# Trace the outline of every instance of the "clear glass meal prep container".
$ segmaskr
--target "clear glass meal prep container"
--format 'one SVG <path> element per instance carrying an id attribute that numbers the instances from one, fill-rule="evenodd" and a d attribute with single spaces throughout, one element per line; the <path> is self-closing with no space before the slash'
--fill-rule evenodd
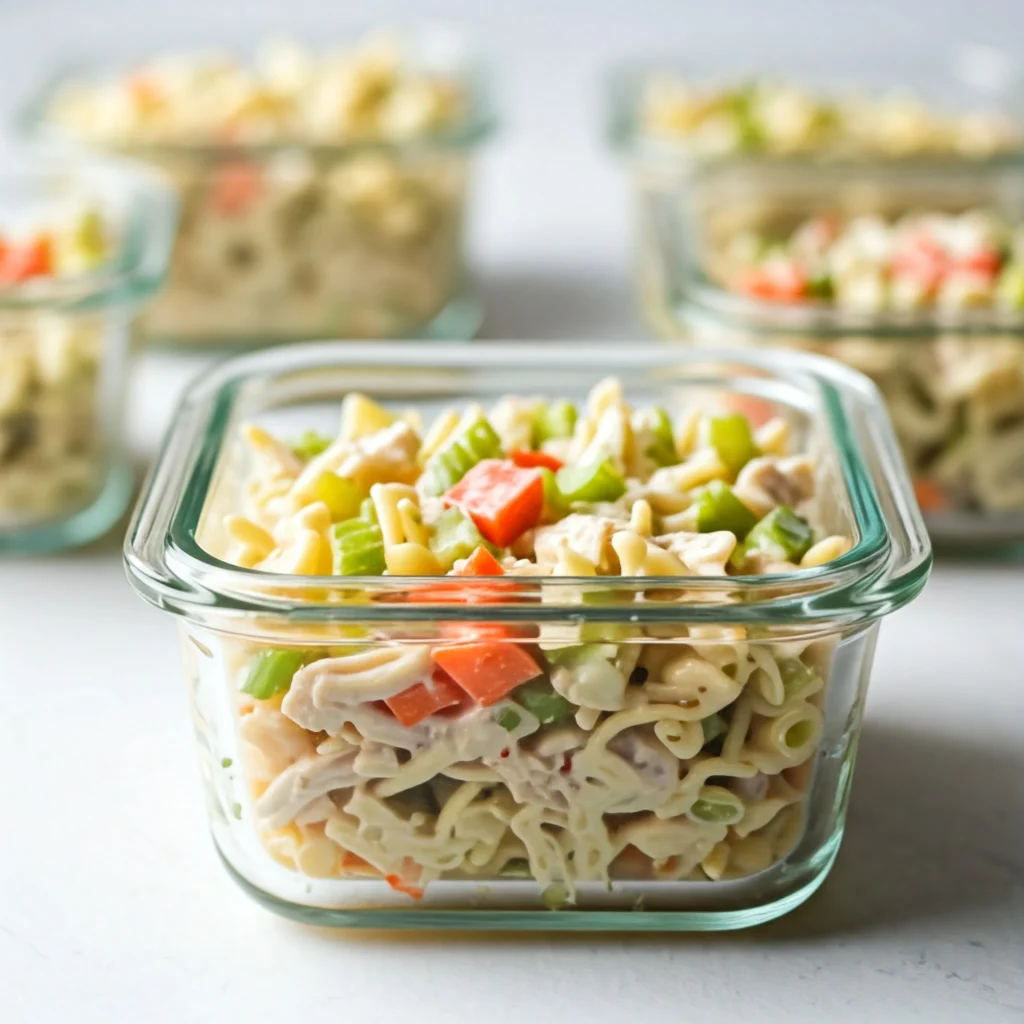
<path id="1" fill-rule="evenodd" d="M 838 852 L 879 619 L 912 599 L 924 585 L 932 562 L 926 535 L 877 390 L 863 376 L 825 359 L 793 353 L 704 354 L 690 350 L 624 346 L 587 353 L 571 345 L 501 345 L 468 352 L 456 346 L 391 346 L 389 352 L 326 342 L 276 349 L 232 360 L 192 386 L 181 405 L 136 511 L 124 548 L 131 585 L 147 600 L 178 618 L 212 834 L 232 877 L 270 909 L 309 923 L 366 927 L 483 929 L 720 929 L 753 925 L 789 911 L 821 884 Z M 428 416 L 440 407 L 509 393 L 582 397 L 602 376 L 620 376 L 627 395 L 671 407 L 683 402 L 743 401 L 784 415 L 819 461 L 824 495 L 819 514 L 830 532 L 846 532 L 853 549 L 829 564 L 785 576 L 711 577 L 298 577 L 241 569 L 208 554 L 247 470 L 239 427 L 253 421 L 284 437 L 331 427 L 341 398 L 354 389 L 398 410 L 414 406 Z M 429 882 L 422 894 L 395 891 L 337 842 L 332 824 L 271 821 L 262 816 L 273 783 L 302 802 L 351 781 L 330 739 L 295 733 L 272 701 L 256 707 L 239 696 L 239 682 L 262 650 L 365 651 L 368 658 L 415 658 L 469 629 L 504 622 L 519 631 L 509 644 L 569 634 L 591 642 L 649 646 L 657 657 L 685 653 L 727 666 L 739 635 L 768 666 L 798 656 L 815 682 L 774 710 L 752 693 L 739 739 L 779 744 L 786 766 L 773 788 L 752 796 L 746 825 L 696 825 L 680 812 L 667 817 L 672 837 L 690 859 L 719 846 L 707 869 L 720 880 L 692 880 L 693 864 L 667 860 L 682 880 L 630 879 L 628 862 L 614 861 L 610 882 L 579 875 L 572 884 L 487 868 L 517 838 L 469 763 L 454 771 L 445 820 L 403 808 L 400 793 L 387 806 L 397 845 L 409 843 L 440 863 L 457 847 L 458 876 Z M 552 820 L 535 821 L 530 802 L 505 808 L 538 852 L 538 865 L 557 857 L 558 836 L 584 827 L 579 806 L 552 810 Z M 570 769 L 559 755 L 539 752 L 538 786 L 563 774 L 573 792 L 600 792 L 609 763 L 589 777 L 586 755 Z M 400 747 L 406 738 L 427 757 L 449 741 L 446 729 L 491 729 L 490 719 L 433 719 L 427 736 L 398 728 L 390 740 Z M 691 719 L 655 728 L 666 750 L 682 754 L 702 713 L 705 690 L 664 713 Z M 277 739 L 307 744 L 293 791 Z M 370 810 L 354 838 L 341 840 L 362 849 L 384 839 Z M 693 789 L 722 765 L 698 755 L 686 765 Z M 651 815 L 617 813 L 614 826 L 650 831 Z M 384 790 L 362 788 L 359 799 L 380 809 Z M 615 757 L 617 784 L 631 787 L 627 762 Z M 477 585 L 487 589 L 486 605 L 473 598 Z"/>
<path id="2" fill-rule="evenodd" d="M 1024 224 L 1024 170 L 1009 165 L 971 168 L 951 164 L 864 169 L 847 167 L 736 167 L 693 172 L 677 189 L 648 192 L 643 201 L 644 292 L 653 325 L 661 334 L 711 344 L 797 347 L 833 356 L 872 376 L 885 397 L 914 480 L 926 488 L 932 480 L 950 495 L 950 508 L 925 512 L 933 540 L 949 547 L 1008 549 L 1024 541 L 1024 310 L 1005 310 L 992 306 L 951 310 L 931 306 L 912 311 L 858 312 L 823 302 L 772 302 L 727 291 L 716 272 L 724 243 L 738 231 L 751 229 L 783 234 L 811 216 L 824 213 L 848 216 L 874 212 L 888 218 L 915 211 L 956 213 L 981 207 L 1011 225 Z M 940 457 L 956 448 L 961 482 L 952 487 Z"/>
<path id="3" fill-rule="evenodd" d="M 454 76 L 466 90 L 464 112 L 452 126 L 400 142 L 314 143 L 300 139 L 261 143 L 127 142 L 112 149 L 159 169 L 174 184 L 181 202 L 181 220 L 165 287 L 142 321 L 143 334 L 152 342 L 174 346 L 248 346 L 321 337 L 470 339 L 482 321 L 482 304 L 474 294 L 465 262 L 464 232 L 471 156 L 493 129 L 494 119 L 483 73 L 459 32 L 438 29 L 411 32 L 401 38 L 414 64 Z M 60 90 L 72 81 L 103 77 L 114 68 L 72 66 L 53 77 L 21 119 L 29 134 L 76 146 L 93 145 L 50 121 L 48 113 Z M 218 197 L 236 181 L 256 183 L 244 205 L 223 209 Z"/>
<path id="4" fill-rule="evenodd" d="M 51 154 L 17 149 L 0 152 L 0 207 L 20 221 L 44 220 L 70 203 L 85 203 L 99 211 L 113 239 L 108 259 L 97 269 L 73 276 L 35 278 L 0 290 L 0 552 L 28 553 L 82 543 L 104 533 L 126 509 L 133 485 L 129 455 L 124 444 L 122 418 L 133 319 L 163 280 L 174 232 L 176 205 L 171 193 L 154 174 L 121 161 L 96 159 L 70 160 Z"/>

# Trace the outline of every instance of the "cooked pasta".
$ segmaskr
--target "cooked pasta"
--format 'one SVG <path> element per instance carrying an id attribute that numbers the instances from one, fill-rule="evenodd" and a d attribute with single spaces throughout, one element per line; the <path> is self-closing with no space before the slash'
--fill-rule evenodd
<path id="1" fill-rule="evenodd" d="M 799 788 L 785 772 L 812 763 L 820 740 L 831 645 L 757 639 L 738 626 L 557 624 L 526 635 L 518 627 L 441 621 L 436 639 L 391 643 L 366 635 L 329 649 L 320 642 L 256 650 L 235 640 L 236 702 L 254 825 L 273 860 L 310 877 L 383 877 L 412 896 L 439 879 L 528 877 L 572 891 L 588 881 L 736 878 L 781 860 L 800 834 L 783 814 L 801 809 L 809 773 Z M 630 408 L 617 380 L 597 386 L 585 405 L 506 397 L 491 414 L 481 407 L 445 412 L 425 432 L 363 396 L 349 396 L 338 438 L 308 434 L 290 444 L 251 426 L 241 434 L 253 457 L 240 511 L 225 517 L 218 555 L 271 574 L 405 577 L 412 602 L 450 599 L 416 577 L 563 576 L 582 605 L 600 576 L 688 581 L 820 564 L 850 543 L 816 522 L 815 465 L 807 456 L 787 453 L 788 430 L 770 422 L 756 434 L 743 416 Z M 687 530 L 674 529 L 653 494 L 676 495 L 673 508 L 696 509 Z M 485 604 L 502 598 L 479 578 L 454 594 L 459 602 Z"/>

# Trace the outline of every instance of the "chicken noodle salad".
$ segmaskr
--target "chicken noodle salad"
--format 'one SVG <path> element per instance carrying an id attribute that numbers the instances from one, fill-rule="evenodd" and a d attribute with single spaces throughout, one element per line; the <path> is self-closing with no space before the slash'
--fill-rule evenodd
<path id="1" fill-rule="evenodd" d="M 437 641 L 376 643 L 368 627 L 344 626 L 345 634 L 267 646 L 225 638 L 246 803 L 237 805 L 274 861 L 310 877 L 383 879 L 414 898 L 437 879 L 534 879 L 563 901 L 584 881 L 725 879 L 753 874 L 781 860 L 801 835 L 804 801 L 823 724 L 822 705 L 836 638 L 759 639 L 737 625 L 440 623 Z M 612 377 L 595 386 L 584 405 L 516 396 L 443 412 L 429 426 L 353 392 L 343 400 L 339 433 L 277 437 L 252 422 L 242 431 L 250 467 L 236 511 L 207 524 L 199 539 L 213 555 L 265 574 L 405 577 L 410 602 L 500 603 L 501 589 L 539 577 L 571 577 L 582 603 L 608 599 L 585 581 L 613 577 L 718 578 L 809 571 L 849 551 L 852 539 L 823 528 L 816 459 L 792 450 L 791 425 L 781 416 L 754 428 L 742 414 L 701 409 L 631 408 Z M 452 590 L 428 582 L 443 576 L 465 579 Z M 361 600 L 355 589 L 338 593 L 338 600 Z"/>
<path id="2" fill-rule="evenodd" d="M 47 115 L 53 126 L 79 140 L 135 154 L 156 163 L 177 185 L 182 203 L 181 226 L 165 290 L 146 318 L 148 332 L 172 338 L 288 337 L 320 333 L 352 337 L 383 337 L 415 332 L 442 312 L 461 282 L 461 230 L 466 182 L 466 155 L 456 146 L 430 144 L 456 130 L 468 115 L 466 85 L 456 76 L 419 66 L 397 37 L 378 35 L 347 49 L 316 54 L 301 45 L 281 41 L 266 44 L 251 63 L 220 53 L 167 55 L 115 76 L 70 80 L 56 93 Z"/>
<path id="3" fill-rule="evenodd" d="M 1024 314 L 1024 229 L 979 208 L 956 214 L 915 212 L 888 219 L 874 214 L 842 218 L 820 214 L 782 231 L 742 230 L 722 239 L 707 272 L 731 290 L 768 303 L 825 305 L 858 314 L 935 315 L 935 339 L 898 344 L 882 339 L 848 337 L 819 347 L 873 377 L 884 393 L 914 478 L 921 507 L 932 514 L 958 508 L 1000 512 L 1024 509 L 1024 338 L 942 330 L 942 319 L 986 311 L 1013 320 Z"/>
<path id="4" fill-rule="evenodd" d="M 11 306 L 0 314 L 0 525 L 20 525 L 63 516 L 89 503 L 102 481 L 104 444 L 99 403 L 100 362 L 104 331 L 98 317 Z M 74 201 L 39 217 L 0 213 L 0 299 L 36 294 L 57 282 L 98 270 L 109 258 L 113 228 L 93 206 Z"/>
<path id="5" fill-rule="evenodd" d="M 761 77 L 726 85 L 699 83 L 667 71 L 650 75 L 641 94 L 639 116 L 641 129 L 652 138 L 679 143 L 698 156 L 711 157 L 742 153 L 775 156 L 818 154 L 841 156 L 898 158 L 925 155 L 956 155 L 977 158 L 1019 149 L 1022 141 L 1020 127 L 1013 119 L 995 110 L 976 110 L 960 113 L 944 112 L 903 91 L 878 94 L 847 92 L 829 96 L 791 81 Z"/>

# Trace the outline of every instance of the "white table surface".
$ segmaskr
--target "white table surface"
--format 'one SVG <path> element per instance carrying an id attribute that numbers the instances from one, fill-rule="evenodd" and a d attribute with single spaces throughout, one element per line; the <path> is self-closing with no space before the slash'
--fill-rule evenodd
<path id="1" fill-rule="evenodd" d="M 706 936 L 397 936 L 316 931 L 280 920 L 251 903 L 227 880 L 207 837 L 174 629 L 167 619 L 135 598 L 121 573 L 119 531 L 83 552 L 0 564 L 0 1021 L 12 1024 L 135 1022 L 170 1024 L 233 1021 L 359 1022 L 613 1022 L 631 1014 L 646 1022 L 1015 1022 L 1024 1016 L 1024 566 L 941 564 L 924 596 L 884 625 L 871 689 L 847 838 L 833 874 L 817 897 L 784 920 L 745 934 Z M 648 49 L 694 38 L 749 51 L 792 43 L 808 23 L 800 4 L 759 5 L 723 0 L 702 7 L 638 0 L 558 6 L 525 0 L 490 6 L 476 18 L 497 47 L 510 128 L 482 161 L 472 242 L 489 310 L 488 337 L 625 339 L 645 334 L 632 312 L 628 279 L 628 211 L 623 186 L 596 133 L 596 71 L 616 48 Z M 311 0 L 157 4 L 0 0 L 0 61 L 10 105 L 62 50 L 141 45 L 199 33 L 189 14 L 199 9 L 220 36 L 299 24 L 333 25 L 336 6 Z M 1019 28 L 1023 17 L 1010 0 L 963 9 L 951 0 L 919 0 L 899 7 L 836 1 L 818 33 L 827 44 L 869 43 L 882 30 L 894 48 L 927 32 L 936 45 L 966 36 L 995 42 Z M 204 361 L 163 355 L 147 357 L 136 370 L 128 423 L 141 461 L 153 449 L 183 383 Z M 464 0 L 433 5 L 445 17 L 486 7 Z M 380 3 L 373 10 L 415 13 L 427 4 Z"/>

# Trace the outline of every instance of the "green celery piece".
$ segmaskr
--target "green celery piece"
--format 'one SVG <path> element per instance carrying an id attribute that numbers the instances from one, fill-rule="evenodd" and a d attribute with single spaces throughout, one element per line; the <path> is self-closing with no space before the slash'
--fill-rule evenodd
<path id="1" fill-rule="evenodd" d="M 796 659 L 779 662 L 779 668 L 785 694 L 787 700 L 797 697 L 805 693 L 820 682 L 820 677 L 817 671 Z"/>
<path id="2" fill-rule="evenodd" d="M 533 878 L 530 868 L 529 860 L 525 858 L 512 858 L 499 870 L 499 874 L 503 877 L 518 878 Z"/>
<path id="3" fill-rule="evenodd" d="M 824 301 L 830 300 L 834 298 L 834 286 L 832 278 L 827 272 L 822 272 L 810 278 L 807 285 L 807 294 L 809 298 Z"/>
<path id="4" fill-rule="evenodd" d="M 616 644 L 596 643 L 576 645 L 544 651 L 545 656 L 549 662 L 556 665 L 574 667 L 592 660 L 610 660 L 618 654 L 618 648 Z"/>
<path id="5" fill-rule="evenodd" d="M 245 693 L 259 700 L 266 700 L 288 689 L 294 675 L 302 665 L 307 656 L 307 652 L 295 650 L 263 650 L 257 656 L 241 689 Z"/>
<path id="6" fill-rule="evenodd" d="M 1001 305 L 1016 309 L 1024 307 L 1024 263 L 1013 262 L 1005 265 L 1000 274 L 996 287 L 996 293 L 997 299 Z"/>
<path id="7" fill-rule="evenodd" d="M 723 716 L 717 713 L 714 713 L 701 721 L 705 744 L 709 743 L 728 732 L 728 725 Z"/>
<path id="8" fill-rule="evenodd" d="M 712 481 L 699 497 L 697 504 L 697 531 L 703 533 L 725 530 L 734 534 L 741 542 L 757 522 L 757 517 L 734 493 L 728 485 L 721 481 Z"/>
<path id="9" fill-rule="evenodd" d="M 676 464 L 679 460 L 676 449 L 671 420 L 666 411 L 660 407 L 656 407 L 651 411 L 655 421 L 651 424 L 652 432 L 652 440 L 645 453 L 650 458 L 659 466 L 667 466 Z"/>
<path id="10" fill-rule="evenodd" d="M 746 417 L 739 413 L 726 416 L 712 418 L 710 422 L 710 442 L 717 451 L 722 462 L 734 477 L 753 458 L 761 454 L 754 440 L 750 424 Z"/>
<path id="11" fill-rule="evenodd" d="M 333 570 L 335 575 L 353 576 L 382 575 L 386 568 L 383 540 L 380 527 L 361 519 L 352 519 L 336 524 L 331 528 L 330 539 L 333 555 Z"/>
<path id="12" fill-rule="evenodd" d="M 547 683 L 527 683 L 513 691 L 513 699 L 538 719 L 542 725 L 547 725 L 559 723 L 573 716 L 576 710 L 575 706 L 559 694 Z"/>
<path id="13" fill-rule="evenodd" d="M 533 448 L 540 448 L 545 441 L 557 438 L 567 438 L 573 435 L 578 414 L 575 406 L 567 400 L 559 400 L 543 406 L 534 414 L 531 439 Z"/>
<path id="14" fill-rule="evenodd" d="M 432 455 L 424 468 L 424 490 L 426 494 L 436 496 L 444 493 L 456 484 L 471 468 L 484 459 L 501 457 L 501 440 L 487 420 L 481 418 L 444 444 L 441 449 Z"/>
<path id="15" fill-rule="evenodd" d="M 451 508 L 444 511 L 435 522 L 429 542 L 430 548 L 447 572 L 457 560 L 469 557 L 477 547 L 486 543 L 473 522 L 457 508 Z"/>
<path id="16" fill-rule="evenodd" d="M 745 542 L 745 550 L 780 551 L 785 559 L 792 562 L 798 562 L 813 544 L 813 532 L 807 521 L 795 513 L 787 506 L 778 507 L 761 519 L 748 533 Z"/>
<path id="17" fill-rule="evenodd" d="M 511 733 L 520 723 L 522 719 L 519 713 L 510 707 L 505 707 L 496 713 L 495 718 L 495 722 L 502 728 Z"/>
<path id="18" fill-rule="evenodd" d="M 325 471 L 314 483 L 314 491 L 316 498 L 326 504 L 334 522 L 359 516 L 363 502 L 369 497 L 365 491 L 353 482 L 330 471 Z"/>
<path id="19" fill-rule="evenodd" d="M 599 462 L 581 465 L 565 466 L 556 475 L 556 485 L 567 502 L 586 502 L 615 501 L 625 493 L 626 488 L 624 480 L 614 467 L 610 459 L 605 459 Z"/>
<path id="20" fill-rule="evenodd" d="M 308 460 L 320 454 L 328 448 L 332 442 L 331 438 L 314 431 L 306 431 L 290 445 L 293 452 L 301 458 Z"/>
<path id="21" fill-rule="evenodd" d="M 550 524 L 558 521 L 570 512 L 568 503 L 558 487 L 556 476 L 552 470 L 546 467 L 539 467 L 543 485 L 543 503 L 542 522 Z"/>
<path id="22" fill-rule="evenodd" d="M 730 823 L 737 818 L 737 808 L 730 804 L 698 799 L 687 812 L 689 816 L 706 823 Z"/>

